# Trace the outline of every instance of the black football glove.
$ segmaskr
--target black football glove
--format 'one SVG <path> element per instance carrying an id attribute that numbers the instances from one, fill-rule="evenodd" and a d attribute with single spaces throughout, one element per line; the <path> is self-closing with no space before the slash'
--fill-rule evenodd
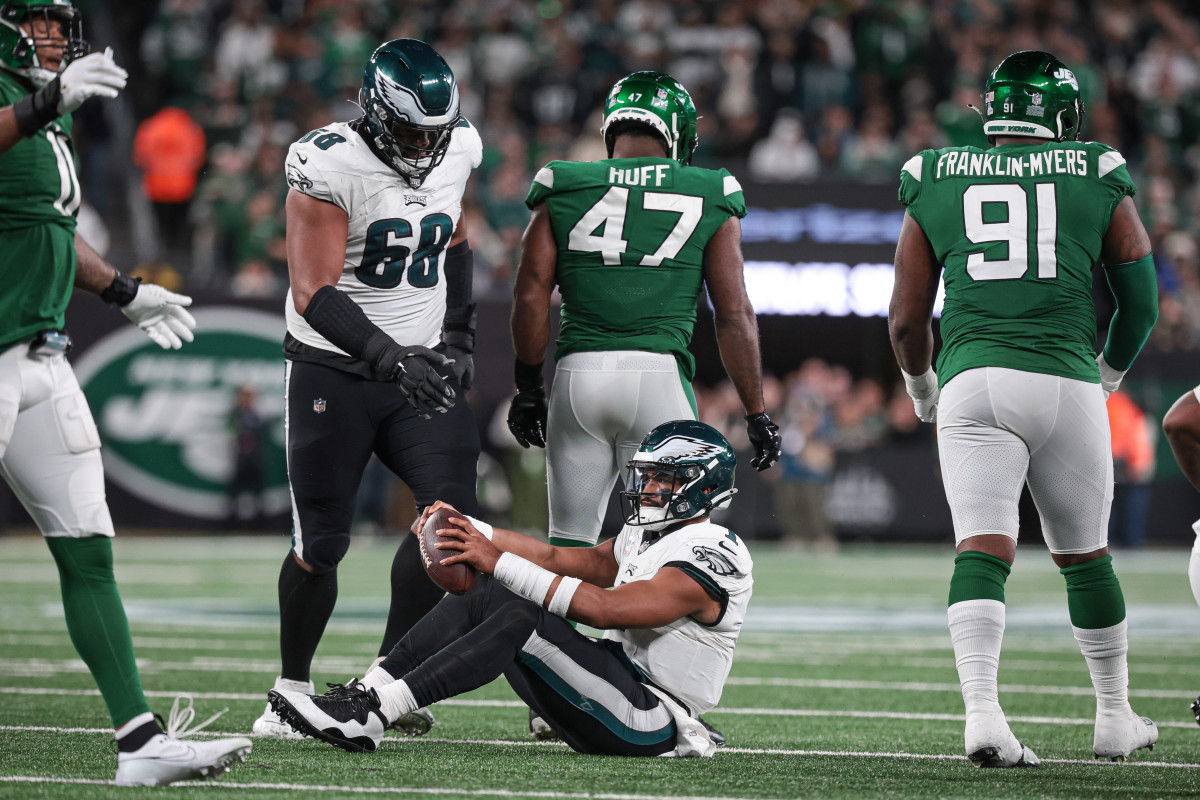
<path id="1" fill-rule="evenodd" d="M 427 347 L 395 345 L 386 349 L 379 359 L 382 372 L 395 382 L 412 406 L 427 420 L 434 413 L 445 413 L 455 404 L 455 391 L 434 367 L 449 365 L 449 359 Z"/>
<path id="2" fill-rule="evenodd" d="M 509 429 L 522 447 L 528 448 L 531 444 L 538 447 L 546 447 L 545 433 L 548 412 L 547 397 L 543 387 L 538 387 L 519 391 L 511 403 L 507 420 Z"/>
<path id="3" fill-rule="evenodd" d="M 765 411 L 746 416 L 748 437 L 755 449 L 756 455 L 750 463 L 756 470 L 761 471 L 768 469 L 777 462 L 781 454 L 781 436 L 777 425 L 773 423 Z"/>
<path id="4" fill-rule="evenodd" d="M 442 340 L 435 350 L 453 361 L 452 369 L 464 391 L 472 386 L 474 377 L 473 355 L 475 344 L 476 315 L 474 304 L 460 308 L 448 309 L 443 322 Z"/>

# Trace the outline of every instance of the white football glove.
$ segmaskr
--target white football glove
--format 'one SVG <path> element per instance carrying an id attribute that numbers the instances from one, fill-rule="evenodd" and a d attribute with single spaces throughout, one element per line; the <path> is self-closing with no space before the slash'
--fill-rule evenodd
<path id="1" fill-rule="evenodd" d="M 936 374 L 931 366 L 922 375 L 914 376 L 901 369 L 907 392 L 913 400 L 916 416 L 923 422 L 932 423 L 936 422 L 937 414 L 937 407 L 940 397 L 940 390 Z"/>
<path id="2" fill-rule="evenodd" d="M 1117 391 L 1123 378 L 1126 373 L 1124 370 L 1117 370 L 1108 365 L 1104 358 L 1103 353 L 1097 356 L 1096 361 L 1099 368 L 1101 380 L 1101 386 L 1104 392 L 1105 402 L 1112 393 Z"/>
<path id="3" fill-rule="evenodd" d="M 195 339 L 192 331 L 196 325 L 195 318 L 185 309 L 193 302 L 191 297 L 169 292 L 156 284 L 139 284 L 137 293 L 127 305 L 121 307 L 121 311 L 163 349 L 180 349 L 184 341 L 191 342 Z"/>
<path id="4" fill-rule="evenodd" d="M 70 62 L 59 73 L 60 94 L 56 112 L 60 115 L 74 112 L 87 100 L 94 97 L 116 98 L 121 90 L 126 86 L 128 73 L 116 64 L 112 57 L 112 48 L 107 48 L 104 53 L 93 53 Z"/>

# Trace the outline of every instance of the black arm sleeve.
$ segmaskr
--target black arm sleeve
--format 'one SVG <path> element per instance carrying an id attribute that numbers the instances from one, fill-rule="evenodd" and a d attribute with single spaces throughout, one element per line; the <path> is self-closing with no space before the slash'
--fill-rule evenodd
<path id="1" fill-rule="evenodd" d="M 349 296 L 330 285 L 322 287 L 311 298 L 303 316 L 312 328 L 332 344 L 352 356 L 372 364 L 381 375 L 389 376 L 394 372 L 402 353 L 400 346 L 366 317 L 365 313 Z"/>
<path id="2" fill-rule="evenodd" d="M 452 310 L 468 306 L 471 302 L 473 287 L 473 254 L 466 240 L 447 249 L 444 263 L 447 291 L 447 309 Z"/>

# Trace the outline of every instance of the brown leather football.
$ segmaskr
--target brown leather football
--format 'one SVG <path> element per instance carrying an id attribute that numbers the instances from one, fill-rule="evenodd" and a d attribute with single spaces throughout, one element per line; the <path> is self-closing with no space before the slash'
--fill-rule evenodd
<path id="1" fill-rule="evenodd" d="M 432 581 L 443 590 L 456 595 L 463 595 L 473 587 L 477 573 L 474 568 L 466 564 L 441 565 L 441 559 L 454 555 L 456 551 L 437 549 L 434 545 L 440 541 L 454 541 L 438 535 L 438 530 L 453 527 L 449 520 L 460 515 L 447 509 L 440 509 L 429 515 L 419 537 L 421 558 L 426 571 Z"/>

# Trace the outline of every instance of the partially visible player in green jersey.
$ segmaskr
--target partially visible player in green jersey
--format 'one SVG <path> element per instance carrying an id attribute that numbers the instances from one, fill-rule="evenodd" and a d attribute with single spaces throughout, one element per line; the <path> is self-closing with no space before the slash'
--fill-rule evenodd
<path id="1" fill-rule="evenodd" d="M 740 243 L 740 219 L 747 212 L 740 185 L 729 172 L 689 166 L 697 143 L 696 110 L 686 90 L 670 76 L 659 72 L 636 72 L 619 81 L 607 96 L 601 130 L 610 158 L 593 163 L 551 162 L 537 173 L 526 201 L 533 212 L 523 243 L 512 316 L 518 394 L 510 410 L 509 425 L 520 444 L 547 446 L 551 541 L 589 545 L 596 543 L 612 486 L 647 432 L 664 421 L 696 417 L 690 384 L 696 368 L 689 347 L 700 293 L 706 287 L 714 310 L 720 355 L 747 413 L 749 435 L 756 449 L 755 468 L 766 469 L 779 457 L 779 435 L 764 410 L 756 318 L 745 291 Z M 556 284 L 562 297 L 556 376 L 548 412 L 541 372 L 549 337 L 551 296 Z"/>
<path id="2" fill-rule="evenodd" d="M 167 735 L 155 721 L 141 687 L 130 631 L 113 573 L 113 525 L 106 502 L 98 432 L 85 397 L 65 356 L 71 341 L 63 330 L 64 313 L 74 287 L 84 288 L 117 305 L 156 342 L 167 349 L 191 340 L 194 321 L 184 307 L 191 299 L 120 275 L 77 234 L 75 222 L 81 199 L 71 140 L 71 113 L 91 97 L 116 97 L 128 78 L 109 53 L 91 53 L 81 37 L 81 13 L 66 0 L 8 0 L 0 5 L 0 473 L 43 533 L 59 571 L 66 625 L 72 642 L 97 683 L 114 725 L 118 748 L 116 779 L 117 785 L 164 785 L 181 780 L 217 776 L 251 750 L 250 739 L 236 737 L 192 744 Z M 168 729 L 183 734 L 176 724 L 173 713 Z"/>
<path id="3" fill-rule="evenodd" d="M 978 767 L 1036 766 L 1038 757 L 1013 736 L 998 701 L 997 672 L 1005 620 L 1004 585 L 1016 552 L 1018 499 L 1025 482 L 1038 508 L 1045 540 L 1064 577 L 1073 630 L 1088 665 L 1096 693 L 1095 755 L 1117 760 L 1157 742 L 1155 723 L 1134 713 L 1128 702 L 1127 631 L 1124 601 L 1107 546 L 1107 526 L 1113 491 L 1113 464 L 1105 403 L 1144 344 L 1157 317 L 1157 289 L 1150 242 L 1131 199 L 1136 191 L 1119 152 L 1102 144 L 1077 142 L 1085 111 L 1076 76 L 1049 52 L 1022 51 L 1005 58 L 986 82 L 982 118 L 992 148 L 957 147 L 919 153 L 903 166 L 899 199 L 907 208 L 896 253 L 896 275 L 889 320 L 893 348 L 920 419 L 937 423 L 943 482 L 952 512 L 957 552 L 948 600 L 948 619 L 966 710 L 965 744 L 968 757 Z M 1102 354 L 1093 354 L 1096 324 L 1091 294 L 1093 267 L 1101 261 L 1118 306 Z M 940 273 L 946 290 L 937 373 L 932 369 L 932 315 Z"/>

